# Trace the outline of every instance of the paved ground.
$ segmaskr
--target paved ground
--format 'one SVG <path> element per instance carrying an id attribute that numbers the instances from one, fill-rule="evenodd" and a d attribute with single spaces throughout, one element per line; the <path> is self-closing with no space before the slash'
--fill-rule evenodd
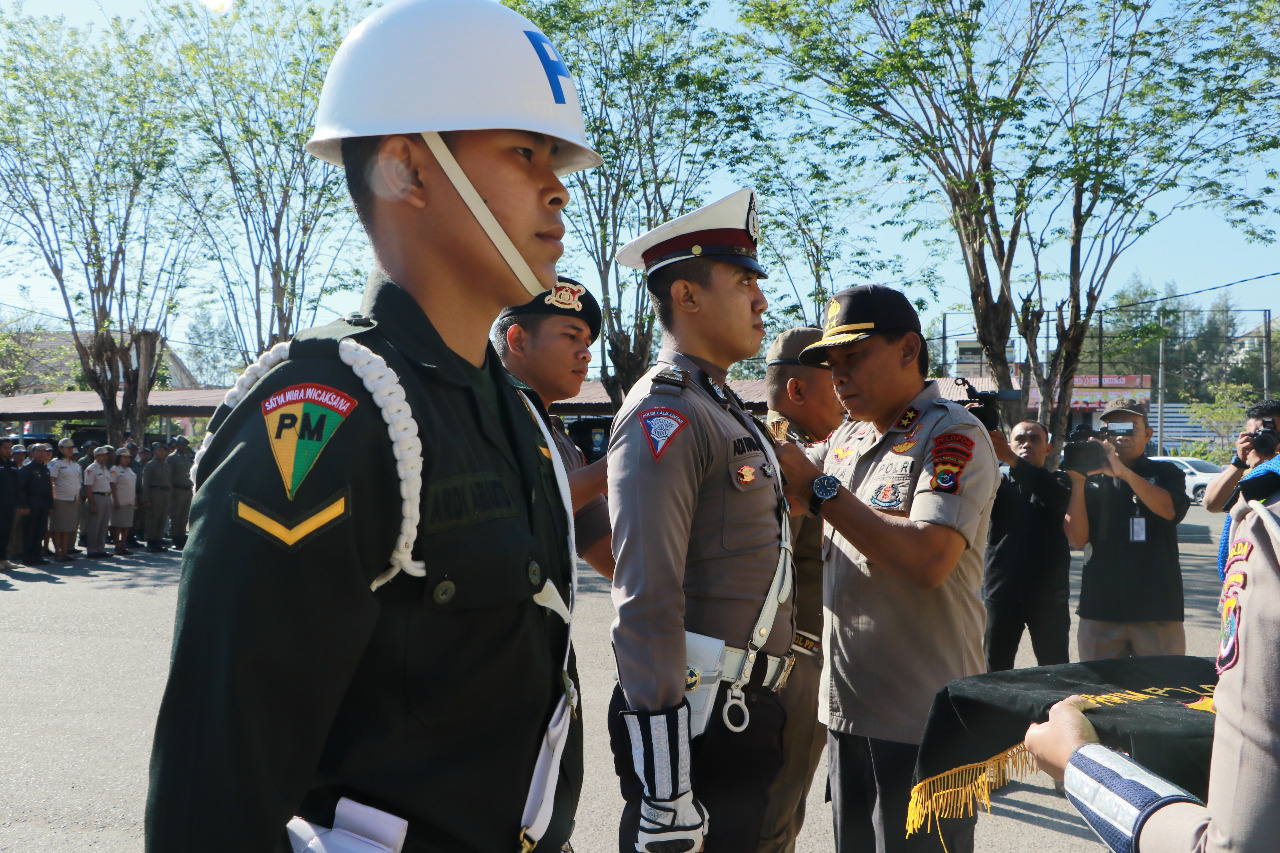
<path id="1" fill-rule="evenodd" d="M 0 575 L 0 851 L 90 850 L 129 853 L 140 850 L 151 731 L 167 667 L 178 571 L 177 557 L 141 554 L 124 560 L 53 565 Z M 605 733 L 604 710 L 612 683 L 612 662 L 606 634 L 613 615 L 604 581 L 589 578 L 584 582 L 577 630 L 589 764 L 574 844 L 581 853 L 616 850 L 614 823 L 620 807 Z M 996 797 L 991 814 L 978 820 L 977 850 L 993 853 L 1069 853 L 1100 850 L 1092 834 L 1043 776 L 1010 786 Z M 1214 564 L 1220 519 L 1193 507 L 1182 529 L 1183 569 L 1187 592 L 1188 653 L 1206 656 L 1216 653 L 1218 584 Z M 810 800 L 808 821 L 797 848 L 804 853 L 832 849 L 829 812 L 818 783 Z M 1034 664 L 1024 641 L 1018 665 Z"/>

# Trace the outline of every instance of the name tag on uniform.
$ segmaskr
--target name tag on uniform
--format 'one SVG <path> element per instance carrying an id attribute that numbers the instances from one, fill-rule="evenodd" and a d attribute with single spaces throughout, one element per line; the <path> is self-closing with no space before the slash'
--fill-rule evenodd
<path id="1" fill-rule="evenodd" d="M 1146 541 L 1146 519 L 1143 517 L 1135 517 L 1131 519 L 1131 542 L 1142 542 Z"/>

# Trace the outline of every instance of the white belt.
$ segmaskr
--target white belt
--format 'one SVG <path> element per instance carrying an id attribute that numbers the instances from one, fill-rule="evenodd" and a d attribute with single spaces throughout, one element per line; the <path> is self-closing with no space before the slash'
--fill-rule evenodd
<path id="1" fill-rule="evenodd" d="M 762 685 L 766 690 L 774 691 L 784 686 L 794 660 L 792 656 L 781 658 L 770 655 L 763 655 L 766 659 L 766 666 L 764 678 Z M 721 681 L 734 682 L 738 677 L 747 659 L 748 651 L 725 646 L 724 652 L 725 656 L 724 672 Z"/>

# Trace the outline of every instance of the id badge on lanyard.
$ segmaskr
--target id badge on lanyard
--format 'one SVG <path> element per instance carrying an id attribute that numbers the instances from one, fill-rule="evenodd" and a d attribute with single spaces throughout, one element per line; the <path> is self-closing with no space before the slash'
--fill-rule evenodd
<path id="1" fill-rule="evenodd" d="M 1146 518 L 1139 514 L 1140 512 L 1137 496 L 1133 497 L 1135 514 L 1130 520 L 1130 542 L 1146 542 Z"/>

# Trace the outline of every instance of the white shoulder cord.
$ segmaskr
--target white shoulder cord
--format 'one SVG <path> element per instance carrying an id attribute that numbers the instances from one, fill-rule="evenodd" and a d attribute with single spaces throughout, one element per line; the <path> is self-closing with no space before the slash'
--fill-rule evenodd
<path id="1" fill-rule="evenodd" d="M 258 360 L 247 368 L 224 397 L 222 404 L 231 409 L 237 405 L 249 389 L 253 387 L 264 374 L 288 358 L 290 342 L 282 342 L 261 354 Z M 199 449 L 195 455 L 191 475 L 194 481 L 201 461 L 213 439 L 213 431 L 207 431 Z"/>
<path id="2" fill-rule="evenodd" d="M 412 559 L 412 550 L 418 531 L 422 482 L 422 446 L 398 376 L 387 365 L 384 359 L 353 339 L 344 337 L 338 347 L 339 358 L 350 367 L 371 394 L 387 425 L 399 478 L 402 501 L 402 517 L 399 535 L 389 560 L 390 566 L 370 584 L 371 590 L 376 590 L 400 572 L 419 577 L 425 576 L 425 562 Z M 233 409 L 262 376 L 289 357 L 290 343 L 285 341 L 263 353 L 256 363 L 248 367 L 224 399 L 223 404 Z M 193 478 L 203 456 L 212 441 L 213 433 L 208 432 L 193 463 Z"/>
<path id="3" fill-rule="evenodd" d="M 1267 506 L 1259 501 L 1253 500 L 1246 504 L 1255 511 L 1260 517 L 1272 538 L 1275 542 L 1280 543 L 1280 524 Z"/>

